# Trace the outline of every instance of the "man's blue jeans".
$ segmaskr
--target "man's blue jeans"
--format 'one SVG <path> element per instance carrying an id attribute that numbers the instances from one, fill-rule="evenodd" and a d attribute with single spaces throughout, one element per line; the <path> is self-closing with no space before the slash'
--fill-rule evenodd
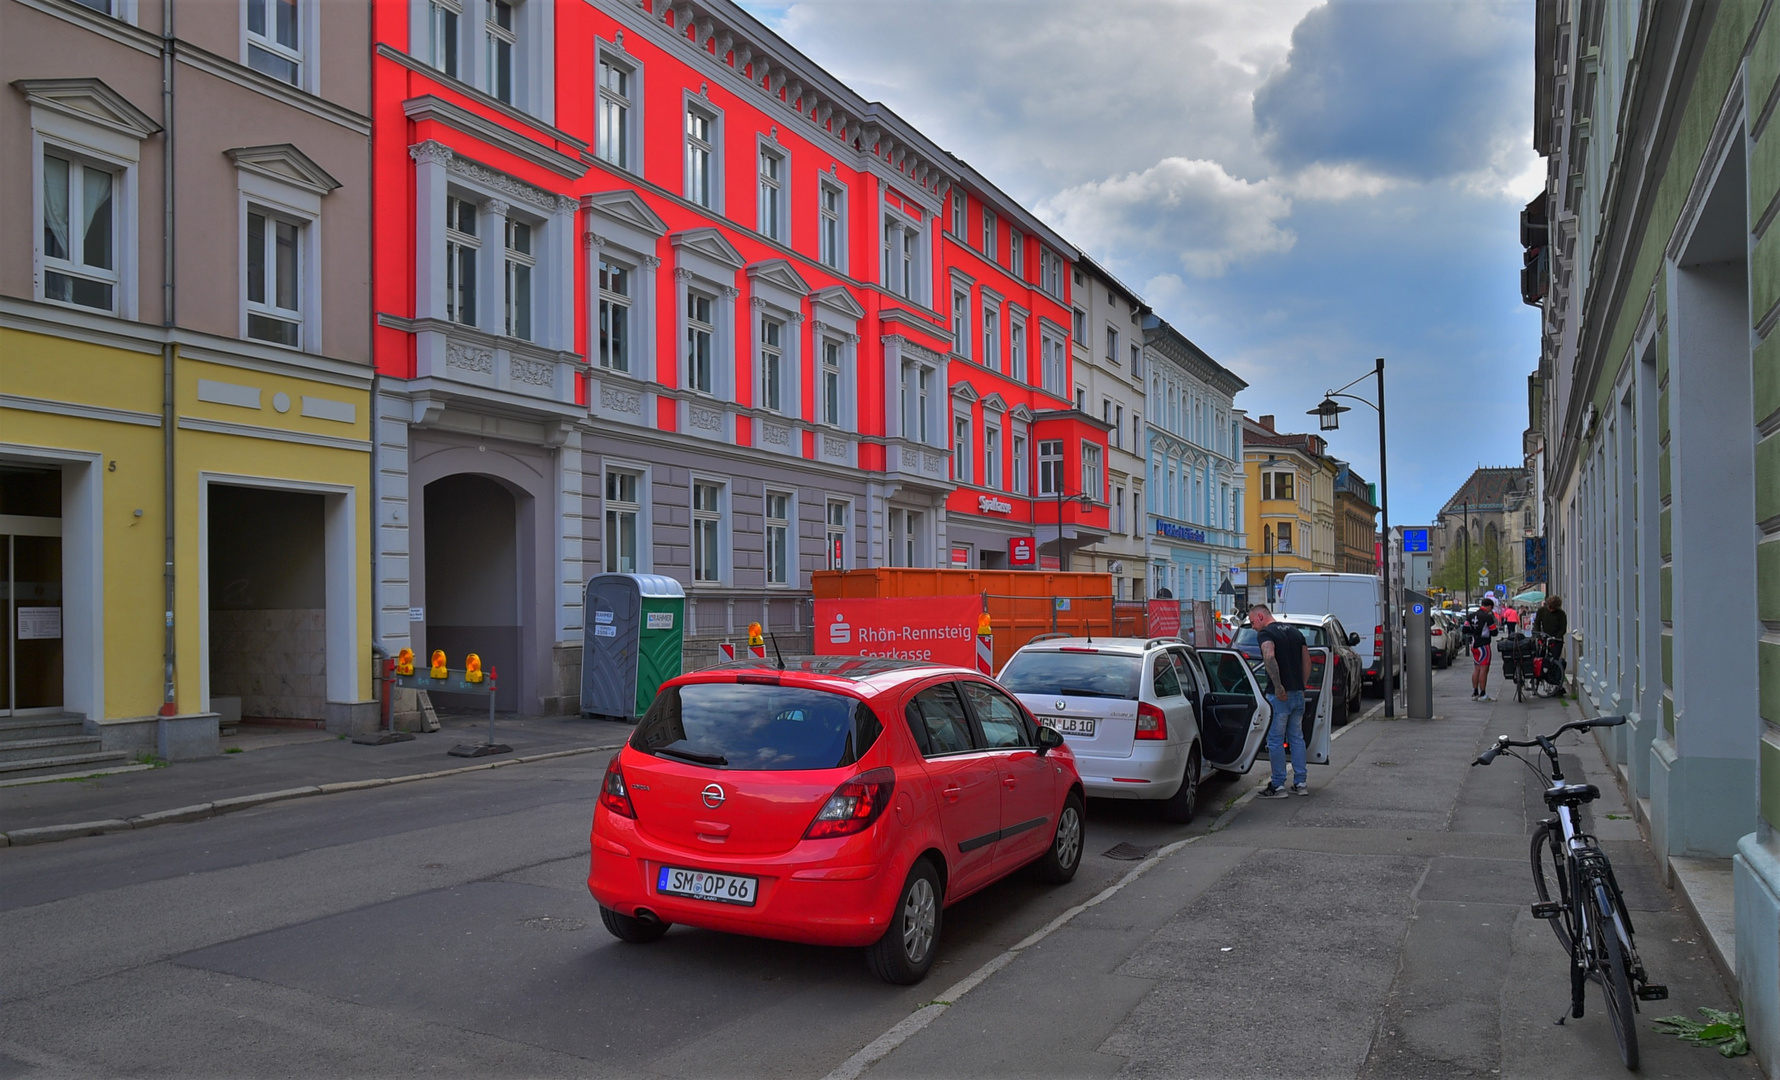
<path id="1" fill-rule="evenodd" d="M 1286 752 L 1281 743 L 1288 743 L 1295 784 L 1303 784 L 1307 781 L 1306 752 L 1302 723 L 1306 699 L 1302 690 L 1270 698 L 1272 718 L 1267 737 L 1272 786 L 1282 788 L 1286 786 Z"/>

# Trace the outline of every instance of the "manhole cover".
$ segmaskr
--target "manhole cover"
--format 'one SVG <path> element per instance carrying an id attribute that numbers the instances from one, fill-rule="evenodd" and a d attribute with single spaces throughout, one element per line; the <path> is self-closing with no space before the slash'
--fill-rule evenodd
<path id="1" fill-rule="evenodd" d="M 1105 857 L 1119 860 L 1138 861 L 1148 858 L 1157 850 L 1157 846 L 1139 846 L 1122 842 L 1103 853 Z"/>
<path id="2" fill-rule="evenodd" d="M 1372 764 L 1379 767 L 1397 767 L 1399 763 L 1392 761 L 1384 761 L 1374 761 Z"/>
<path id="3" fill-rule="evenodd" d="M 588 924 L 583 920 L 575 918 L 555 917 L 546 916 L 523 920 L 521 925 L 534 929 L 548 931 L 577 931 L 586 929 Z"/>

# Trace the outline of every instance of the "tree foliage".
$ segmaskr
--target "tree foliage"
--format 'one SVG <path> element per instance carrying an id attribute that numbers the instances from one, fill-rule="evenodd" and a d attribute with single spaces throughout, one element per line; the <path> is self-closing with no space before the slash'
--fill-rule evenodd
<path id="1" fill-rule="evenodd" d="M 1490 571 L 1490 587 L 1503 581 L 1507 566 L 1506 553 L 1498 541 L 1490 539 L 1470 545 L 1468 581 L 1464 540 L 1460 538 L 1459 542 L 1449 547 L 1444 562 L 1431 573 L 1431 584 L 1455 595 L 1468 592 L 1473 599 L 1481 595 L 1477 576 L 1480 569 L 1487 567 Z"/>

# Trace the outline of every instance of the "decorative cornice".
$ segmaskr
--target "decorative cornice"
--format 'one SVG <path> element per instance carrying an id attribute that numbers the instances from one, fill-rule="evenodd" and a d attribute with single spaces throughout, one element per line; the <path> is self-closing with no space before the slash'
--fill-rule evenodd
<path id="1" fill-rule="evenodd" d="M 559 207 L 559 196 L 535 187 L 463 157 L 438 143 L 424 143 L 410 147 L 410 154 L 416 161 L 443 162 L 448 171 L 471 182 L 504 194 L 546 214 L 555 213 Z"/>
<path id="2" fill-rule="evenodd" d="M 579 157 L 562 153 L 525 135 L 435 95 L 428 94 L 403 101 L 403 112 L 408 119 L 417 122 L 435 122 L 476 139 L 491 147 L 505 151 L 568 179 L 579 179 L 587 172 L 586 166 Z"/>
<path id="3" fill-rule="evenodd" d="M 591 211 L 659 237 L 666 234 L 668 226 L 633 189 L 621 188 L 613 190 L 582 195 L 579 205 Z"/>
<path id="4" fill-rule="evenodd" d="M 291 143 L 269 145 L 229 149 L 224 152 L 238 168 L 324 196 L 341 187 L 341 183 Z"/>
<path id="5" fill-rule="evenodd" d="M 29 104 L 100 126 L 139 141 L 161 131 L 161 125 L 98 78 L 68 78 L 64 79 L 19 79 L 10 84 L 25 97 Z"/>

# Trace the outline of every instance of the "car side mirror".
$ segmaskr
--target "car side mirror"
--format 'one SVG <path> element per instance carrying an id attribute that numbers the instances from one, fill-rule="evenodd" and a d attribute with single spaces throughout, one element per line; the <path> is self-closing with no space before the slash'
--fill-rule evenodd
<path id="1" fill-rule="evenodd" d="M 1347 643 L 1350 647 L 1359 645 L 1361 638 L 1357 632 L 1349 632 L 1347 635 Z"/>
<path id="2" fill-rule="evenodd" d="M 1040 756 L 1047 754 L 1050 750 L 1063 746 L 1065 741 L 1063 736 L 1056 729 L 1046 726 L 1040 726 L 1037 732 L 1037 751 Z"/>

